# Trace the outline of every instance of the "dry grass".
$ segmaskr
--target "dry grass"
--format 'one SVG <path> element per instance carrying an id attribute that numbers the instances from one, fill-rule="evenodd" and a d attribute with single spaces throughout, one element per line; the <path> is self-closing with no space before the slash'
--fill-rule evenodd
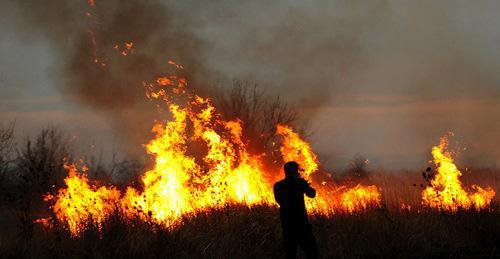
<path id="1" fill-rule="evenodd" d="M 11 258 L 16 257 L 39 258 L 67 257 L 78 258 L 121 258 L 134 257 L 157 258 L 277 258 L 282 257 L 281 236 L 278 214 L 276 208 L 258 207 L 251 209 L 243 207 L 232 207 L 221 210 L 215 210 L 186 219 L 183 225 L 171 230 L 166 230 L 139 221 L 125 222 L 118 217 L 111 218 L 101 233 L 91 228 L 79 238 L 71 238 L 66 230 L 59 229 L 45 230 L 37 226 L 32 237 L 27 239 L 13 235 L 2 235 L 0 250 L 2 257 Z M 372 210 L 356 215 L 338 215 L 331 217 L 313 217 L 314 229 L 322 258 L 411 257 L 419 258 L 428 257 L 499 257 L 500 223 L 499 211 L 497 207 L 489 211 L 461 211 L 455 214 L 439 213 L 433 211 L 407 212 L 389 212 L 382 210 Z"/>

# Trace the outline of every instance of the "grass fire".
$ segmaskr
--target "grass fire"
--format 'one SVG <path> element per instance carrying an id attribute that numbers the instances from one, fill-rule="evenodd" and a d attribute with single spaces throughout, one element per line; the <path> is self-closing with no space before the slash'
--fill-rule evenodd
<path id="1" fill-rule="evenodd" d="M 298 258 L 500 258 L 500 169 L 498 109 L 499 93 L 495 67 L 500 66 L 489 27 L 496 20 L 495 4 L 450 2 L 413 4 L 392 1 L 307 3 L 278 2 L 226 3 L 196 3 L 188 1 L 28 1 L 6 1 L 5 24 L 0 27 L 7 40 L 0 47 L 4 59 L 0 63 L 0 227 L 0 258 Z"/>
<path id="2" fill-rule="evenodd" d="M 126 218 L 137 218 L 169 228 L 174 227 L 184 216 L 191 215 L 210 209 L 219 209 L 226 206 L 237 205 L 254 206 L 258 205 L 275 206 L 271 185 L 280 177 L 280 167 L 266 169 L 260 158 L 263 154 L 249 154 L 242 137 L 242 120 L 226 121 L 221 119 L 211 101 L 190 92 L 185 79 L 172 75 L 159 78 L 153 83 L 146 84 L 148 97 L 158 100 L 164 104 L 170 112 L 173 119 L 153 126 L 156 137 L 146 145 L 147 152 L 153 156 L 155 161 L 152 169 L 142 175 L 142 191 L 128 186 L 122 196 L 113 185 L 96 187 L 90 183 L 85 173 L 86 167 L 78 174 L 75 164 L 66 165 L 69 174 L 65 181 L 66 187 L 59 190 L 57 196 L 47 195 L 44 199 L 54 203 L 53 209 L 58 221 L 67 226 L 72 235 L 76 236 L 93 222 L 99 230 L 104 219 L 112 215 L 115 209 L 120 216 Z M 283 160 L 277 164 L 281 165 L 288 161 L 296 161 L 303 167 L 305 179 L 312 181 L 312 185 L 319 190 L 318 198 L 307 200 L 307 209 L 323 215 L 334 214 L 341 211 L 352 213 L 380 206 L 380 193 L 376 186 L 366 186 L 358 185 L 352 188 L 338 185 L 332 180 L 319 183 L 313 177 L 317 174 L 321 174 L 317 157 L 306 142 L 288 126 L 277 124 L 276 135 L 281 137 L 282 144 L 279 148 Z M 202 146 L 203 150 L 196 154 L 187 148 L 191 146 Z M 185 104 L 180 105 L 175 100 Z"/>

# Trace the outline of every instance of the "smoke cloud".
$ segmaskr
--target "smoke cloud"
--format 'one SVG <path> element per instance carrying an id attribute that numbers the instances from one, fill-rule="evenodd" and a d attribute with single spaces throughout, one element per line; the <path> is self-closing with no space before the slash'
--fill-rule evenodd
<path id="1" fill-rule="evenodd" d="M 430 146 L 437 143 L 438 137 L 451 129 L 470 149 L 465 160 L 488 166 L 500 166 L 500 153 L 494 144 L 500 141 L 499 109 L 500 95 L 500 52 L 495 44 L 500 41 L 500 20 L 496 13 L 500 6 L 497 1 L 394 1 L 386 0 L 364 1 L 296 1 L 292 0 L 231 2 L 227 1 L 96 1 L 93 9 L 85 1 L 14 1 L 20 11 L 20 22 L 29 34 L 26 38 L 47 37 L 59 56 L 54 67 L 60 77 L 59 88 L 77 101 L 109 114 L 109 118 L 134 146 L 145 141 L 139 134 L 147 132 L 155 112 L 143 98 L 142 81 L 164 71 L 167 59 L 172 59 L 186 66 L 186 75 L 198 91 L 216 79 L 223 81 L 234 78 L 259 83 L 266 91 L 298 104 L 304 115 L 311 118 L 314 132 L 313 144 L 320 154 L 329 154 L 333 165 L 345 164 L 356 153 L 362 153 L 372 161 L 390 167 L 418 167 L 426 162 Z M 134 54 L 123 57 L 114 47 L 117 43 L 122 49 L 125 42 L 135 42 Z M 95 34 L 97 55 L 107 66 L 96 65 L 93 60 L 94 47 L 89 30 Z M 90 11 L 95 17 L 85 17 L 85 11 Z"/>
<path id="2" fill-rule="evenodd" d="M 47 39 L 60 59 L 54 67 L 59 89 L 72 100 L 94 108 L 105 115 L 131 146 L 141 148 L 140 144 L 145 143 L 152 122 L 155 117 L 156 109 L 147 102 L 144 95 L 145 89 L 141 87 L 143 82 L 168 71 L 171 66 L 166 65 L 170 59 L 187 67 L 182 73 L 196 86 L 201 85 L 197 81 L 205 71 L 204 65 L 199 61 L 202 41 L 190 33 L 186 25 L 180 24 L 172 17 L 176 15 L 159 1 L 143 1 L 139 0 L 127 1 L 114 0 L 110 1 L 73 1 L 57 0 L 55 1 L 15 1 L 18 7 L 20 22 L 25 30 L 27 41 L 39 38 Z M 127 48 L 126 44 L 133 43 Z"/>
<path id="3" fill-rule="evenodd" d="M 459 160 L 479 166 L 500 166 L 500 153 L 494 144 L 500 141 L 499 109 L 500 97 L 500 52 L 494 43 L 500 41 L 500 20 L 495 12 L 500 6 L 496 1 L 337 1 L 283 1 L 254 1 L 237 4 L 222 2 L 200 6 L 189 0 L 175 6 L 196 22 L 206 24 L 196 30 L 196 34 L 207 42 L 210 49 L 203 51 L 207 63 L 221 73 L 239 78 L 254 79 L 266 86 L 268 91 L 297 102 L 302 112 L 311 118 L 315 132 L 312 145 L 321 153 L 331 158 L 333 168 L 346 163 L 357 153 L 365 154 L 375 164 L 392 168 L 425 166 L 429 157 L 430 147 L 438 142 L 440 136 L 454 130 L 457 139 L 467 148 Z"/>

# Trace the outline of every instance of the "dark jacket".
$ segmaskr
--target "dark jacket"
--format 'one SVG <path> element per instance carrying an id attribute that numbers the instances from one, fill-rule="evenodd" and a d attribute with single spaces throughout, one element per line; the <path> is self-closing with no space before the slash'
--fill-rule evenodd
<path id="1" fill-rule="evenodd" d="M 295 227 L 299 225 L 305 225 L 310 223 L 308 218 L 304 200 L 304 194 L 314 199 L 316 192 L 304 179 L 296 177 L 288 177 L 274 184 L 274 194 L 276 202 L 280 205 L 280 218 L 284 230 Z"/>

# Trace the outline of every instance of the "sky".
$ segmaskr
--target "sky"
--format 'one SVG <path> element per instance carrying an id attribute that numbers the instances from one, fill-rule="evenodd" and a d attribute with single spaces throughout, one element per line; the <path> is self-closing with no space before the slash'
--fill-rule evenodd
<path id="1" fill-rule="evenodd" d="M 500 88 L 500 50 L 500 19 L 496 12 L 500 7 L 497 1 L 298 1 L 291 0 L 267 1 L 131 1 L 119 7 L 112 5 L 121 1 L 97 2 L 104 26 L 108 25 L 110 37 L 125 38 L 128 33 L 146 50 L 141 56 L 153 65 L 156 58 L 149 58 L 157 51 L 176 57 L 200 75 L 195 82 L 201 85 L 207 81 L 230 81 L 234 79 L 258 83 L 268 94 L 280 96 L 297 107 L 308 120 L 313 134 L 308 138 L 326 168 L 339 169 L 346 167 L 356 153 L 370 159 L 370 168 L 417 169 L 426 168 L 432 146 L 438 144 L 440 136 L 452 131 L 461 150 L 458 162 L 464 166 L 500 167 Z M 142 106 L 135 95 L 109 90 L 113 94 L 120 93 L 120 103 L 86 92 L 93 87 L 107 89 L 106 85 L 86 78 L 93 73 L 82 74 L 73 68 L 80 68 L 77 57 L 82 15 L 82 4 L 77 1 L 56 1 L 62 7 L 47 5 L 46 10 L 35 1 L 3 1 L 0 13 L 0 117 L 3 124 L 15 119 L 17 137 L 35 134 L 40 128 L 49 125 L 62 127 L 81 146 L 111 149 L 129 148 L 122 144 L 147 129 L 148 125 L 136 128 L 129 125 L 144 124 L 134 116 Z M 138 23 L 112 23 L 120 19 L 107 19 L 122 11 Z M 121 74 L 129 68 L 117 63 Z M 123 82 L 134 82 L 135 78 L 129 77 Z M 98 78 L 112 84 L 109 78 Z M 133 129 L 124 133 L 123 128 Z"/>

